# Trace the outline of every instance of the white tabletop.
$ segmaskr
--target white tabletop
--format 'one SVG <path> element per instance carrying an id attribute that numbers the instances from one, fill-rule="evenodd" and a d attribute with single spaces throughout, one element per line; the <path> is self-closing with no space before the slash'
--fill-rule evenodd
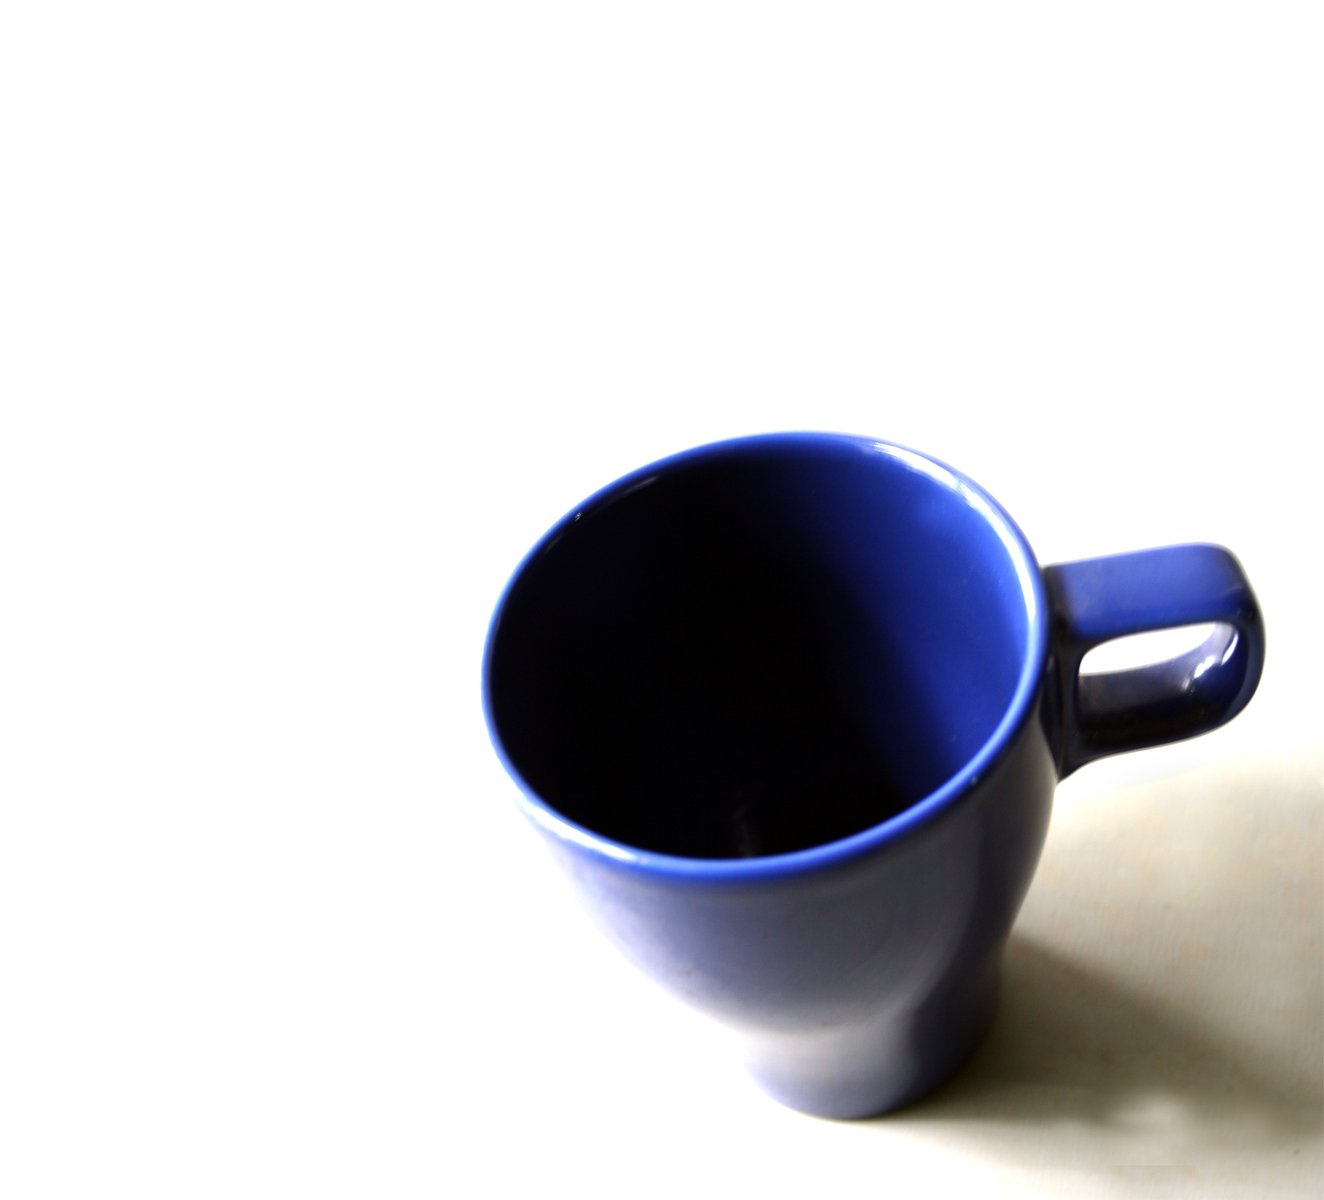
<path id="1" fill-rule="evenodd" d="M 0 1196 L 813 1196 L 1306 1197 L 1324 1190 L 1324 797 L 1318 408 L 1324 395 L 1320 19 L 1307 5 L 936 6 L 304 5 L 276 3 L 218 9 L 46 5 L 6 19 L 0 42 L 0 579 Z M 779 1108 L 745 1080 L 726 1035 L 637 977 L 594 932 L 521 816 L 483 728 L 477 679 L 486 622 L 509 571 L 544 528 L 599 484 L 665 453 L 733 434 L 798 427 L 870 434 L 926 450 L 973 475 L 1012 511 L 1044 562 L 1187 540 L 1222 541 L 1241 557 L 1264 605 L 1270 648 L 1260 693 L 1236 722 L 1204 739 L 1089 766 L 1061 785 L 1045 856 L 1010 947 L 1002 1010 L 989 1040 L 953 1084 L 907 1111 L 864 1123 L 823 1122 Z"/>

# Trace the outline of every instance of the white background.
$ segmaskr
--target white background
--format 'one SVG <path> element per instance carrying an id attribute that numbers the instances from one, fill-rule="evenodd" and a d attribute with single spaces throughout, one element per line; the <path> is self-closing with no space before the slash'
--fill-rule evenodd
<path id="1" fill-rule="evenodd" d="M 9 1197 L 942 1195 L 1288 1197 L 1320 1195 L 1324 889 L 1318 412 L 1324 395 L 1324 36 L 1310 4 L 447 4 L 63 4 L 55 0 L 0 9 L 0 1192 Z M 1003 1016 L 969 1071 L 930 1102 L 874 1123 L 824 1123 L 779 1109 L 744 1080 L 726 1039 L 626 969 L 584 920 L 519 816 L 480 719 L 479 662 L 487 618 L 510 569 L 544 528 L 599 484 L 665 453 L 728 435 L 780 428 L 839 429 L 916 445 L 972 474 L 1008 506 L 1045 562 L 1187 539 L 1224 541 L 1241 556 L 1266 609 L 1270 655 L 1260 694 L 1238 722 L 1203 740 L 1090 767 L 1062 785 L 1046 856 L 1010 952 Z"/>

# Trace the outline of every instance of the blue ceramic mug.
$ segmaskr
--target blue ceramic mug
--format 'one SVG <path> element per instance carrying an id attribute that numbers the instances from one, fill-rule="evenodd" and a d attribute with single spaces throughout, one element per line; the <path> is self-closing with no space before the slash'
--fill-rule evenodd
<path id="1" fill-rule="evenodd" d="M 779 1101 L 812 1113 L 843 1118 L 878 1113 L 915 1099 L 948 1077 L 974 1049 L 993 1017 L 1001 953 L 1041 852 L 1056 781 L 1093 758 L 1203 733 L 1233 717 L 1257 688 L 1265 640 L 1255 598 L 1235 558 L 1217 546 L 1187 545 L 1041 568 L 1015 523 L 982 488 L 937 461 L 894 445 L 833 434 L 756 436 L 704 447 L 646 467 L 599 492 L 554 527 L 520 565 L 497 607 L 486 649 L 483 698 L 495 747 L 521 789 L 524 806 L 624 952 L 670 990 L 740 1033 L 754 1077 Z M 1106 640 L 1154 629 L 1211 623 L 1215 630 L 1200 648 L 1166 663 L 1108 674 L 1080 674 L 1084 653 Z"/>

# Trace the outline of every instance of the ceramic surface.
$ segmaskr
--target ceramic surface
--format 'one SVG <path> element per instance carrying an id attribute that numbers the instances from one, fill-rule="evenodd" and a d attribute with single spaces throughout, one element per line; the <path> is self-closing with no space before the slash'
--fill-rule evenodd
<path id="1" fill-rule="evenodd" d="M 627 956 L 682 999 L 725 1022 L 741 1037 L 752 1073 L 777 1100 L 818 1115 L 853 1118 L 897 1107 L 929 1091 L 963 1063 L 989 1025 L 1003 948 L 1040 856 L 1056 780 L 1093 758 L 1204 732 L 1231 718 L 1251 698 L 1261 671 L 1265 638 L 1255 599 L 1236 560 L 1221 547 L 1189 545 L 1042 568 L 1012 520 L 978 485 L 930 457 L 882 441 L 827 434 L 780 434 L 704 446 L 642 469 L 599 492 L 554 526 L 514 574 L 491 623 L 484 668 L 484 701 L 494 745 L 520 788 L 523 806 Z M 1088 649 L 1131 632 L 1215 622 L 1205 645 L 1171 662 L 1105 676 L 1078 674 Z"/>

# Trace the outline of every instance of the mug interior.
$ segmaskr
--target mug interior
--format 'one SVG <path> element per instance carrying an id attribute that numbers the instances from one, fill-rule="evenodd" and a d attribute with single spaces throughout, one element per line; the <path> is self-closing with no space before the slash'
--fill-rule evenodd
<path id="1" fill-rule="evenodd" d="M 493 736 L 514 769 L 542 804 L 602 837 L 639 849 L 694 858 L 739 858 L 806 850 L 862 831 L 906 810 L 949 780 L 991 739 L 1012 704 L 1036 635 L 1034 564 L 1005 515 L 967 481 L 914 453 L 853 438 L 782 435 L 712 446 L 646 469 L 600 494 L 562 522 L 530 555 L 508 589 L 490 634 L 485 687 Z"/>

